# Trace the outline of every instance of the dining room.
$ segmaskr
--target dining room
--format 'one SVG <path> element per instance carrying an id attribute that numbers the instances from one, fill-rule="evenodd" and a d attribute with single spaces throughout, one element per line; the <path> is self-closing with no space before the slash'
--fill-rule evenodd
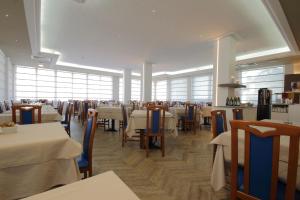
<path id="1" fill-rule="evenodd" d="M 156 199 L 171 200 L 225 200 L 229 199 L 266 200 L 273 199 L 300 200 L 300 50 L 299 2 L 279 0 L 231 0 L 223 1 L 167 0 L 161 1 L 117 0 L 0 0 L 0 200 L 50 200 L 108 199 L 117 200 L 152 200 Z"/>

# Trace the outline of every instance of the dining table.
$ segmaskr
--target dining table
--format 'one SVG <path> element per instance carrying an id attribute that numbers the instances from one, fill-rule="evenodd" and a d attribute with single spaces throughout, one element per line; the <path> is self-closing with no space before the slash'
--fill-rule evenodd
<path id="1" fill-rule="evenodd" d="M 58 200 L 81 200 L 85 199 L 90 200 L 97 200 L 101 199 L 106 200 L 140 200 L 137 196 L 117 175 L 113 171 L 109 171 L 104 173 L 67 185 L 58 188 L 39 194 L 23 199 L 26 200 Z"/>
<path id="2" fill-rule="evenodd" d="M 4 133 L 0 131 L 0 199 L 2 200 L 23 198 L 28 196 L 46 191 L 55 186 L 63 184 L 68 184 L 80 180 L 80 175 L 76 159 L 82 153 L 82 145 L 70 138 L 65 131 L 63 126 L 58 122 L 53 122 L 51 123 L 43 123 L 24 125 L 16 125 L 16 131 L 11 133 Z"/>
<path id="3" fill-rule="evenodd" d="M 116 131 L 115 126 L 115 120 L 117 120 L 122 121 L 123 119 L 122 110 L 120 106 L 109 106 L 105 105 L 107 106 L 98 106 L 97 105 L 96 110 L 98 113 L 98 119 L 111 119 L 111 127 L 106 131 Z"/>
<path id="4" fill-rule="evenodd" d="M 62 116 L 58 113 L 56 109 L 55 109 L 50 105 L 42 105 L 41 111 L 42 123 L 49 122 L 55 122 L 60 121 L 62 120 Z M 9 122 L 13 121 L 12 120 L 12 111 L 10 110 L 8 111 L 6 111 L 0 114 L 0 123 Z M 16 117 L 18 123 L 20 119 L 19 112 L 17 109 L 16 116 Z M 38 114 L 36 109 L 35 115 L 35 119 L 38 120 Z"/>
<path id="5" fill-rule="evenodd" d="M 145 130 L 147 127 L 147 110 L 134 110 L 131 114 L 129 118 L 128 125 L 126 131 L 127 136 L 130 137 L 136 135 L 136 130 Z M 169 112 L 165 112 L 165 130 L 175 137 L 179 136 L 178 135 L 178 133 L 176 125 L 176 120 L 174 116 Z"/>
<path id="6" fill-rule="evenodd" d="M 209 143 L 217 146 L 211 174 L 211 185 L 216 192 L 226 186 L 226 173 L 228 169 L 226 163 L 230 163 L 231 159 L 231 130 L 226 131 L 220 134 Z M 289 141 L 289 136 L 280 136 L 280 149 L 278 178 L 286 182 L 287 173 L 288 167 Z M 238 130 L 238 163 L 243 166 L 244 158 L 244 144 L 245 138 L 244 140 L 245 132 L 242 130 Z M 297 190 L 300 190 L 300 154 L 298 160 L 297 181 L 296 186 Z M 264 127 L 257 127 L 257 129 L 263 132 L 270 130 L 270 128 Z M 284 123 L 283 121 L 275 120 L 262 120 L 264 121 L 276 123 Z M 300 126 L 300 123 L 293 123 L 294 126 Z"/>

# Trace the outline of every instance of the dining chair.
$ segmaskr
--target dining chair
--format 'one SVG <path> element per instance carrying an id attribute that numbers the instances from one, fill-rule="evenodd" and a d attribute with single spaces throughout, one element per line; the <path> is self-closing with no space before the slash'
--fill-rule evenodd
<path id="1" fill-rule="evenodd" d="M 41 117 L 41 110 L 42 106 L 38 105 L 13 105 L 12 108 L 12 121 L 15 123 L 17 123 L 16 115 L 17 109 L 19 112 L 20 119 L 19 123 L 22 124 L 33 124 L 36 122 L 35 119 L 35 112 L 37 109 L 37 114 L 38 118 L 37 122 L 40 123 L 42 122 Z"/>
<path id="2" fill-rule="evenodd" d="M 96 124 L 98 113 L 93 109 L 89 109 L 88 112 L 87 120 L 85 121 L 83 137 L 83 151 L 81 155 L 77 160 L 80 172 L 80 173 L 84 173 L 84 178 L 87 178 L 87 173 L 90 178 L 92 175 L 92 171 L 93 173 L 92 166 L 92 157 L 93 149 L 94 137 L 96 129 Z"/>
<path id="3" fill-rule="evenodd" d="M 123 119 L 122 134 L 122 146 L 123 148 L 126 142 L 127 144 L 127 141 L 134 141 L 136 142 L 140 141 L 140 134 L 136 134 L 134 135 L 130 138 L 127 136 L 126 131 L 128 124 L 128 116 L 125 105 L 123 104 L 121 104 L 122 115 Z"/>
<path id="4" fill-rule="evenodd" d="M 91 102 L 87 100 L 86 100 L 82 102 L 82 109 L 81 120 L 83 126 L 88 117 L 88 111 L 91 107 Z"/>
<path id="5" fill-rule="evenodd" d="M 79 103 L 81 103 L 77 100 L 74 100 L 73 103 L 74 104 L 73 109 L 73 117 L 75 120 L 76 115 L 78 118 L 79 114 Z"/>
<path id="6" fill-rule="evenodd" d="M 233 116 L 233 120 L 243 120 L 243 109 L 239 108 L 234 108 L 233 110 L 232 108 Z"/>
<path id="7" fill-rule="evenodd" d="M 6 101 L 2 102 L 4 103 L 4 106 L 6 111 L 10 111 L 11 108 L 9 104 L 9 101 L 4 100 Z"/>
<path id="8" fill-rule="evenodd" d="M 220 134 L 227 131 L 226 111 L 224 110 L 213 110 L 215 111 L 211 111 L 211 131 L 212 129 L 213 138 L 217 137 Z"/>
<path id="9" fill-rule="evenodd" d="M 74 104 L 73 103 L 69 103 L 67 108 L 65 116 L 66 116 L 66 118 L 64 122 L 65 122 L 64 125 L 64 127 L 68 135 L 71 136 L 71 116 L 72 118 Z"/>
<path id="10" fill-rule="evenodd" d="M 251 121 L 233 120 L 230 121 L 231 127 L 231 199 L 255 200 L 258 199 L 265 200 L 282 199 L 289 200 L 300 199 L 300 192 L 296 190 L 296 185 L 299 149 L 300 127 L 284 124 L 260 121 Z M 280 147 L 280 141 L 282 135 L 289 138 L 287 169 L 286 182 L 285 182 L 278 178 Z M 238 146 L 239 136 L 238 130 L 244 130 L 244 154 L 243 167 L 238 162 L 239 150 Z M 263 129 L 258 128 L 263 126 Z"/>
<path id="11" fill-rule="evenodd" d="M 63 105 L 66 105 L 66 109 L 64 115 L 64 119 L 60 122 L 63 124 L 67 124 L 68 120 L 69 116 L 68 118 L 69 113 L 69 109 L 70 103 L 67 102 Z"/>
<path id="12" fill-rule="evenodd" d="M 196 118 L 197 110 L 197 106 L 193 104 L 188 103 L 186 104 L 185 105 L 185 114 L 183 119 L 182 119 L 184 131 L 186 132 L 186 130 L 192 130 L 195 134 L 196 132 Z"/>
<path id="13" fill-rule="evenodd" d="M 146 152 L 146 157 L 150 156 L 149 155 L 149 142 L 153 141 L 155 138 L 155 140 L 160 139 L 160 149 L 162 153 L 162 157 L 166 156 L 165 155 L 165 139 L 164 135 L 165 115 L 165 111 L 163 106 L 148 106 L 147 108 L 147 112 L 146 127 L 144 139 L 144 144 Z"/>
<path id="14" fill-rule="evenodd" d="M 1 101 L 0 102 L 0 113 L 3 113 L 5 111 L 5 107 Z"/>

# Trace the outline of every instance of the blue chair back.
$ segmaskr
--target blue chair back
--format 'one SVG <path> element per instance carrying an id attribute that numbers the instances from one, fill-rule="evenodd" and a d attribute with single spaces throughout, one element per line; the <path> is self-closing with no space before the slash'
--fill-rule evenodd
<path id="1" fill-rule="evenodd" d="M 195 108 L 194 105 L 189 105 L 188 108 L 188 120 L 193 120 L 194 118 L 194 112 Z"/>
<path id="2" fill-rule="evenodd" d="M 217 137 L 220 134 L 226 131 L 227 131 L 226 113 L 226 111 L 224 110 L 215 110 L 211 112 L 212 122 L 212 126 L 213 138 Z"/>
<path id="3" fill-rule="evenodd" d="M 296 178 L 295 178 L 298 165 L 299 139 L 300 137 L 300 127 L 283 124 L 279 124 L 268 122 L 257 121 L 253 122 L 238 120 L 234 120 L 230 122 L 232 128 L 231 133 L 232 141 L 231 145 L 232 157 L 231 169 L 232 199 L 235 199 L 241 195 L 245 194 L 262 200 L 277 199 L 295 199 L 295 195 L 299 195 L 296 191 Z M 280 135 L 285 136 L 290 136 L 290 141 L 288 161 L 287 186 L 282 188 L 278 181 L 279 152 L 280 150 Z M 241 129 L 245 131 L 245 148 L 244 167 L 238 166 L 238 130 Z M 256 127 L 265 127 L 262 129 Z M 266 127 L 270 129 L 265 129 Z"/>
<path id="4" fill-rule="evenodd" d="M 243 120 L 243 109 L 237 108 L 239 109 L 235 109 L 231 110 L 233 111 L 233 119 L 236 120 Z"/>
<path id="5" fill-rule="evenodd" d="M 34 122 L 34 116 L 35 112 L 34 114 L 35 109 L 31 107 L 32 108 L 21 108 L 20 111 L 20 123 L 25 125 L 26 124 L 33 124 Z"/>
<path id="6" fill-rule="evenodd" d="M 162 133 L 164 128 L 165 112 L 165 111 L 163 108 L 163 106 L 148 106 L 147 109 L 147 128 L 146 130 L 147 134 L 151 134 L 153 135 Z"/>
<path id="7" fill-rule="evenodd" d="M 82 157 L 87 160 L 89 161 L 90 156 L 91 157 L 93 142 L 95 131 L 97 116 L 97 112 L 94 111 L 94 114 L 87 117 L 89 118 L 86 121 L 85 130 L 84 132 L 83 147 Z"/>

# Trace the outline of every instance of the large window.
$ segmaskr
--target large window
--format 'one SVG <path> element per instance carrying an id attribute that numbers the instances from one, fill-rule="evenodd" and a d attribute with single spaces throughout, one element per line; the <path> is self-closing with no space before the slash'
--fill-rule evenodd
<path id="1" fill-rule="evenodd" d="M 36 72 L 36 68 L 28 67 L 17 67 L 16 70 L 16 97 L 17 99 L 28 98 L 36 98 L 37 96 L 36 92 L 37 88 L 37 83 L 36 78 L 37 80 Z"/>
<path id="2" fill-rule="evenodd" d="M 131 82 L 131 100 L 136 100 L 140 101 L 141 97 L 141 80 L 137 79 L 132 79 Z"/>
<path id="3" fill-rule="evenodd" d="M 112 99 L 113 82 L 111 76 L 106 76 L 94 74 L 81 73 L 48 69 L 18 66 L 16 68 L 16 98 L 19 99 L 25 98 L 38 99 L 52 99 L 67 100 L 71 99 L 82 100 L 86 99 L 103 100 L 108 100 Z"/>
<path id="4" fill-rule="evenodd" d="M 155 94 L 156 100 L 162 101 L 166 101 L 167 99 L 167 80 L 163 80 L 161 81 L 157 81 L 156 83 L 155 90 Z"/>
<path id="5" fill-rule="evenodd" d="M 119 78 L 119 101 L 123 102 L 124 100 L 124 85 L 123 78 Z"/>
<path id="6" fill-rule="evenodd" d="M 171 80 L 171 100 L 174 101 L 186 101 L 187 99 L 187 78 L 182 78 L 178 79 L 175 79 Z"/>
<path id="7" fill-rule="evenodd" d="M 257 104 L 258 96 L 258 90 L 261 88 L 267 88 L 271 90 L 272 90 L 272 94 L 276 93 L 280 93 L 283 92 L 284 84 L 284 67 L 282 66 L 276 66 L 274 67 L 263 68 L 249 69 L 242 69 L 238 70 L 238 74 L 240 82 L 245 85 L 246 85 L 246 88 L 243 88 L 239 90 L 238 94 L 241 98 L 242 103 L 251 102 L 249 103 Z M 273 96 L 273 101 L 275 101 L 274 94 Z"/>
<path id="8" fill-rule="evenodd" d="M 211 102 L 212 100 L 212 92 L 213 86 L 212 75 L 208 74 L 210 75 L 205 75 L 193 77 L 192 80 L 192 101 L 195 102 Z"/>

